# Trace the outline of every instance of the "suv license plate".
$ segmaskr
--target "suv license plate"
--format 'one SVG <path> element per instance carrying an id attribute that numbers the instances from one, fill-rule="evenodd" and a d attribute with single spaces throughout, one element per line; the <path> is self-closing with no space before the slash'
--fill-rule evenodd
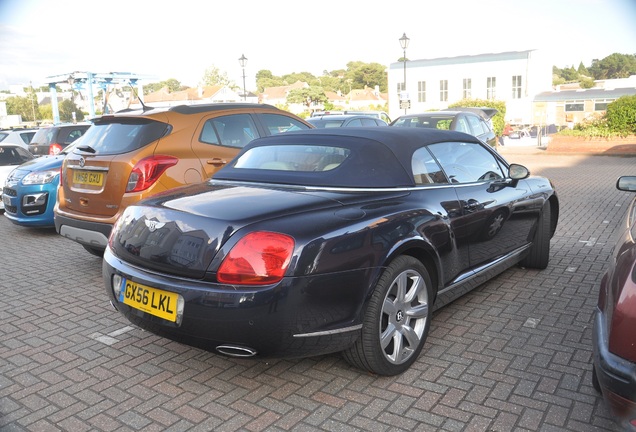
<path id="1" fill-rule="evenodd" d="M 102 186 L 103 182 L 103 175 L 101 172 L 85 171 L 74 171 L 73 178 L 73 182 L 76 184 L 80 184 L 96 186 Z"/>

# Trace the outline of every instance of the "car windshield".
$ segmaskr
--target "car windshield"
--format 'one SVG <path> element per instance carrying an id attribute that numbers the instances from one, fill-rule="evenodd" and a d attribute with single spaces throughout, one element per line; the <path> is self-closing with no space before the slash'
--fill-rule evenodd
<path id="1" fill-rule="evenodd" d="M 142 118 L 127 118 L 123 117 L 118 119 L 108 118 L 102 119 L 95 121 L 94 125 L 90 127 L 84 135 L 81 143 L 75 150 L 88 151 L 95 154 L 110 155 L 126 153 L 140 148 L 162 137 L 170 130 L 170 126 L 164 123 Z"/>

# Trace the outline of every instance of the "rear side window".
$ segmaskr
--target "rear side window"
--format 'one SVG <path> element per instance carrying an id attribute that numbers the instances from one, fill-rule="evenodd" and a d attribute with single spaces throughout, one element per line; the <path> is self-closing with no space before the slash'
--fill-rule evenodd
<path id="1" fill-rule="evenodd" d="M 211 144 L 220 144 L 225 146 L 242 148 L 251 141 L 260 136 L 252 119 L 249 114 L 232 114 L 234 115 L 221 116 L 207 120 L 204 125 L 200 139 L 203 142 Z"/>
<path id="2" fill-rule="evenodd" d="M 305 130 L 310 129 L 307 125 L 292 118 L 284 115 L 274 114 L 261 114 L 260 117 L 265 127 L 269 132 L 270 135 L 274 135 L 290 131 Z"/>
<path id="3" fill-rule="evenodd" d="M 451 143 L 434 144 L 427 146 L 441 166 L 451 183 L 467 183 L 494 180 L 504 178 L 504 173 L 499 163 L 493 154 L 479 144 L 474 143 L 449 142 Z"/>
<path id="4" fill-rule="evenodd" d="M 0 133 L 0 142 L 4 140 L 8 135 L 9 134 L 4 133 Z"/>
<path id="5" fill-rule="evenodd" d="M 104 121 L 98 121 L 87 130 L 78 148 L 80 150 L 90 148 L 90 151 L 99 154 L 111 155 L 125 153 L 139 149 L 157 140 L 170 132 L 171 128 L 168 124 L 148 119 L 140 118 L 117 118 Z"/>
<path id="6" fill-rule="evenodd" d="M 66 128 L 61 130 L 59 134 L 59 138 L 63 144 L 69 144 L 73 142 L 77 139 L 82 136 L 87 129 L 86 127 L 82 128 Z"/>

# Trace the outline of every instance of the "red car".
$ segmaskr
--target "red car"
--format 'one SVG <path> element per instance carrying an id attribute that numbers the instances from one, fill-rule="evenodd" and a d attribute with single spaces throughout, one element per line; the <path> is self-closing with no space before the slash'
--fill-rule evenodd
<path id="1" fill-rule="evenodd" d="M 612 254 L 609 268 L 602 279 L 594 322 L 593 343 L 593 384 L 596 390 L 602 393 L 609 407 L 618 418 L 623 430 L 636 431 L 636 256 L 636 198 L 630 205 Z M 636 192 L 636 176 L 623 176 L 618 179 L 616 187 L 620 190 Z"/>

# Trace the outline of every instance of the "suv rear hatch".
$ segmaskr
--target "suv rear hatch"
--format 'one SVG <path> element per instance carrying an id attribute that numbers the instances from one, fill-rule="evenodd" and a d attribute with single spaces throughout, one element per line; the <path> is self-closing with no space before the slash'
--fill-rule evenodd
<path id="1" fill-rule="evenodd" d="M 142 117 L 124 117 L 104 116 L 94 121 L 94 125 L 86 132 L 77 148 L 65 158 L 62 170 L 63 174 L 64 202 L 66 210 L 102 217 L 112 217 L 118 212 L 122 198 L 130 186 L 131 174 L 137 161 L 153 154 L 157 141 L 171 131 L 171 126 L 165 123 Z M 123 156 L 133 152 L 135 158 Z"/>

